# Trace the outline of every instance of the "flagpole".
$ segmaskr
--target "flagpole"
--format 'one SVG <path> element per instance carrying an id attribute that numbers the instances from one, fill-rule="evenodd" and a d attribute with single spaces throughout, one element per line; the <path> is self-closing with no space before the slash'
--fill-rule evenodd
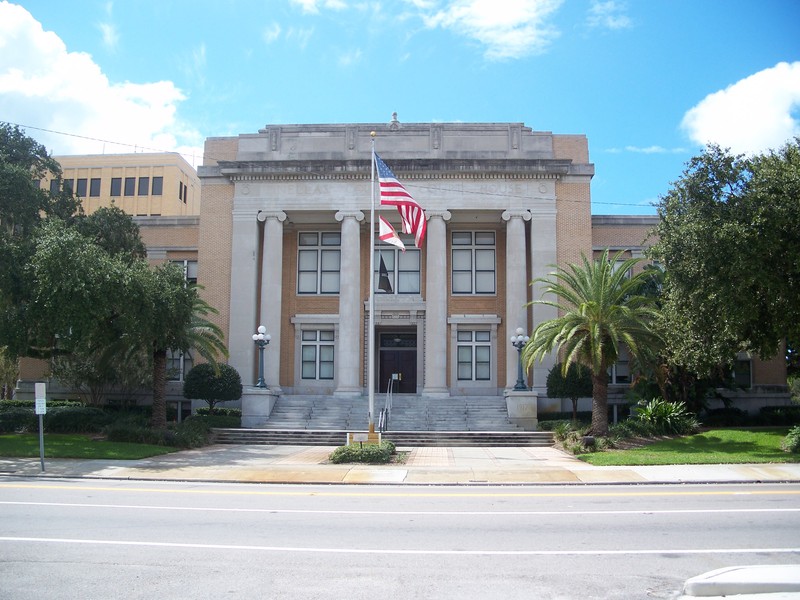
<path id="1" fill-rule="evenodd" d="M 370 257 L 369 286 L 368 347 L 368 373 L 367 382 L 369 403 L 368 408 L 368 415 L 369 433 L 374 435 L 374 375 L 375 369 L 374 344 L 375 340 L 374 329 L 374 266 L 375 224 L 374 220 L 375 206 L 375 143 L 376 131 L 371 131 L 371 198 L 370 221 L 370 236 L 369 253 Z"/>

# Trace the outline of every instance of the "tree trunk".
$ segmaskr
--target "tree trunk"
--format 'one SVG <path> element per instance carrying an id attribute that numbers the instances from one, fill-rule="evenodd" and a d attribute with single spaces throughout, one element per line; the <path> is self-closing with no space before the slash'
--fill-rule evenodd
<path id="1" fill-rule="evenodd" d="M 607 374 L 604 369 L 600 374 L 593 374 L 592 379 L 593 397 L 591 434 L 597 436 L 606 436 L 608 433 L 608 381 Z"/>
<path id="2" fill-rule="evenodd" d="M 166 404 L 165 397 L 166 375 L 166 350 L 156 350 L 153 354 L 153 393 L 152 406 L 151 427 L 154 429 L 166 429 Z"/>

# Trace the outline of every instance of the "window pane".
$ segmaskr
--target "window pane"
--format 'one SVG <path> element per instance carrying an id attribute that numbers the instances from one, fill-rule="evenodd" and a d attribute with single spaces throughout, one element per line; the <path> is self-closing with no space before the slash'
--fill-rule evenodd
<path id="1" fill-rule="evenodd" d="M 91 197 L 99 197 L 101 188 L 101 178 L 92 178 L 90 182 L 90 190 L 89 192 Z"/>
<path id="2" fill-rule="evenodd" d="M 341 234 L 338 232 L 322 232 L 322 245 L 327 246 L 337 246 L 341 245 Z"/>
<path id="3" fill-rule="evenodd" d="M 472 331 L 458 331 L 457 334 L 457 340 L 461 342 L 471 342 L 472 340 Z"/>
<path id="4" fill-rule="evenodd" d="M 59 188 L 59 180 L 57 179 L 52 179 L 49 185 L 49 189 L 51 194 L 56 194 L 60 191 Z"/>
<path id="5" fill-rule="evenodd" d="M 139 177 L 138 188 L 138 196 L 145 196 L 149 195 L 149 177 Z"/>
<path id="6" fill-rule="evenodd" d="M 398 287 L 397 291 L 401 293 L 420 293 L 420 282 L 419 273 L 416 272 L 412 273 L 405 273 L 401 272 L 398 276 Z"/>
<path id="7" fill-rule="evenodd" d="M 318 233 L 309 233 L 299 233 L 299 245 L 304 246 L 314 246 L 318 245 Z"/>
<path id="8" fill-rule="evenodd" d="M 472 245 L 472 236 L 471 232 L 452 232 L 452 245 Z"/>
<path id="9" fill-rule="evenodd" d="M 124 183 L 124 196 L 133 196 L 135 192 L 135 181 L 136 181 L 135 177 L 126 177 Z"/>
<path id="10" fill-rule="evenodd" d="M 484 362 L 488 363 L 490 360 L 490 347 L 486 346 L 476 346 L 475 349 L 476 358 L 476 362 Z"/>
<path id="11" fill-rule="evenodd" d="M 73 189 L 73 180 L 69 179 L 65 179 L 64 181 L 63 179 L 63 191 L 65 192 L 72 193 Z"/>
<path id="12" fill-rule="evenodd" d="M 465 273 L 461 272 L 462 273 L 453 273 L 452 282 L 453 293 L 472 293 L 472 275 L 470 271 Z"/>
<path id="13" fill-rule="evenodd" d="M 487 363 L 476 363 L 476 380 L 480 380 L 484 381 L 489 380 L 491 375 L 490 370 L 490 365 Z"/>
<path id="14" fill-rule="evenodd" d="M 490 340 L 490 331 L 475 331 L 475 339 L 476 341 L 485 342 L 489 342 Z"/>
<path id="15" fill-rule="evenodd" d="M 475 245 L 494 245 L 495 241 L 495 236 L 494 232 L 475 232 Z"/>
<path id="16" fill-rule="evenodd" d="M 494 272 L 481 272 L 476 274 L 476 293 L 495 293 L 494 278 Z"/>
<path id="17" fill-rule="evenodd" d="M 379 269 L 380 261 L 382 257 L 384 264 L 389 272 L 394 271 L 395 267 L 395 252 L 390 250 L 382 250 L 375 253 L 375 261 L 376 269 Z"/>
<path id="18" fill-rule="evenodd" d="M 321 275 L 320 290 L 323 293 L 339 293 L 339 273 L 338 272 L 326 272 Z"/>
<path id="19" fill-rule="evenodd" d="M 111 183 L 111 196 L 121 196 L 121 182 L 122 182 L 121 178 L 117 177 L 116 178 L 112 178 Z"/>
<path id="20" fill-rule="evenodd" d="M 317 271 L 309 273 L 300 273 L 298 277 L 298 292 L 303 293 L 316 293 L 317 289 Z"/>
<path id="21" fill-rule="evenodd" d="M 163 189 L 163 177 L 159 176 L 153 177 L 152 186 L 152 195 L 158 195 L 158 196 L 162 195 Z"/>
<path id="22" fill-rule="evenodd" d="M 308 363 L 303 361 L 302 368 L 302 379 L 316 379 L 316 365 L 314 362 Z"/>
<path id="23" fill-rule="evenodd" d="M 325 341 L 330 341 L 334 340 L 334 331 L 332 330 L 322 330 L 319 332 L 320 336 L 320 340 Z"/>
<path id="24" fill-rule="evenodd" d="M 471 363 L 459 363 L 458 368 L 458 374 L 457 376 L 459 380 L 472 380 L 472 367 Z"/>
<path id="25" fill-rule="evenodd" d="M 319 333 L 315 330 L 305 330 L 303 331 L 302 332 L 302 340 L 305 341 L 316 341 L 317 339 L 317 333 Z"/>
<path id="26" fill-rule="evenodd" d="M 322 256 L 322 271 L 339 271 L 340 267 L 340 256 L 341 254 L 339 250 L 324 250 L 321 252 Z"/>
<path id="27" fill-rule="evenodd" d="M 472 346 L 459 346 L 457 350 L 458 362 L 467 362 L 471 363 L 472 359 Z"/>
<path id="28" fill-rule="evenodd" d="M 334 379 L 334 367 L 333 363 L 322 362 L 324 363 L 320 363 L 320 370 L 319 379 Z"/>
<path id="29" fill-rule="evenodd" d="M 489 270 L 493 271 L 495 266 L 495 257 L 494 250 L 476 250 L 475 253 L 476 269 L 483 271 Z"/>
<path id="30" fill-rule="evenodd" d="M 333 361 L 334 355 L 334 347 L 329 345 L 321 345 L 319 351 L 320 349 L 320 361 L 330 362 Z"/>
<path id="31" fill-rule="evenodd" d="M 76 194 L 81 197 L 87 197 L 87 178 L 78 178 L 77 181 Z"/>
<path id="32" fill-rule="evenodd" d="M 405 252 L 400 252 L 398 256 L 398 262 L 400 270 L 419 271 L 420 263 L 420 252 L 408 250 Z"/>
<path id="33" fill-rule="evenodd" d="M 453 269 L 461 271 L 464 270 L 471 270 L 472 266 L 472 250 L 453 250 L 452 254 L 453 258 Z"/>
<path id="34" fill-rule="evenodd" d="M 311 250 L 313 251 L 305 251 L 301 250 L 299 253 L 299 269 L 302 271 L 316 271 L 317 267 L 317 251 Z"/>
<path id="35" fill-rule="evenodd" d="M 304 362 L 307 361 L 316 362 L 316 346 L 312 345 L 302 345 L 302 359 Z"/>

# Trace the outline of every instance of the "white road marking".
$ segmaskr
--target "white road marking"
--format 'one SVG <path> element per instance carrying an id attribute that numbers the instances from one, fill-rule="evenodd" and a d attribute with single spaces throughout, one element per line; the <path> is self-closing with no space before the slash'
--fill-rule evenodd
<path id="1" fill-rule="evenodd" d="M 800 554 L 800 548 L 748 548 L 664 549 L 598 550 L 440 550 L 418 549 L 356 548 L 326 548 L 217 544 L 183 543 L 118 540 L 107 540 L 59 538 L 7 537 L 0 537 L 0 541 L 5 542 L 48 544 L 118 546 L 192 549 L 209 550 L 228 550 L 258 552 L 329 553 L 340 554 L 401 555 L 477 555 L 500 556 L 599 556 L 622 555 L 657 555 L 742 554 Z"/>
<path id="2" fill-rule="evenodd" d="M 322 510 L 300 509 L 256 508 L 217 507 L 197 507 L 175 506 L 72 503 L 13 501 L 0 501 L 0 505 L 34 506 L 41 507 L 96 508 L 119 509 L 216 512 L 248 513 L 301 514 L 337 515 L 360 515 L 417 516 L 421 515 L 442 516 L 552 516 L 601 515 L 627 515 L 693 514 L 752 513 L 783 513 L 800 512 L 800 508 L 709 509 L 681 509 L 659 510 L 648 509 L 636 510 L 550 511 L 391 511 L 365 510 Z"/>

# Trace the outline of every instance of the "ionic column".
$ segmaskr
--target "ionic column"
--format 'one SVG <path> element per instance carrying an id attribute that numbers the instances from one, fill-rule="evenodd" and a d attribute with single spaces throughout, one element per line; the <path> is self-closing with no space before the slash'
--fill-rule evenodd
<path id="1" fill-rule="evenodd" d="M 555 208 L 542 208 L 531 211 L 531 254 L 532 280 L 547 277 L 557 262 L 556 213 Z M 556 362 L 557 357 L 556 353 L 551 353 L 542 360 L 534 363 L 533 370 L 533 388 L 541 398 L 546 397 L 546 380 L 549 372 Z M 558 317 L 558 312 L 555 307 L 539 304 L 533 304 L 532 311 L 532 322 L 531 332 L 541 323 Z M 532 301 L 542 300 L 544 287 L 543 283 L 533 283 L 532 288 Z M 548 300 L 555 300 L 551 296 Z"/>
<path id="2" fill-rule="evenodd" d="M 283 247 L 283 222 L 288 216 L 282 211 L 259 211 L 258 220 L 264 222 L 264 231 L 262 252 L 260 319 L 258 325 L 264 325 L 271 336 L 271 341 L 265 352 L 264 363 L 264 375 L 267 386 L 275 393 L 279 394 L 281 390 L 279 382 L 280 376 L 280 360 L 282 353 L 281 337 L 282 311 L 281 307 L 283 267 L 282 251 Z"/>
<path id="3" fill-rule="evenodd" d="M 506 335 L 504 345 L 507 358 L 506 363 L 506 389 L 512 389 L 517 382 L 519 357 L 518 351 L 512 346 L 509 340 L 517 328 L 522 328 L 526 334 L 530 334 L 527 321 L 527 292 L 528 279 L 525 231 L 525 221 L 532 219 L 529 210 L 507 210 L 502 215 L 503 220 L 507 221 L 506 234 Z"/>
<path id="4" fill-rule="evenodd" d="M 241 210 L 234 208 L 232 216 L 232 242 L 231 251 L 229 336 L 226 341 L 229 351 L 229 364 L 239 372 L 245 386 L 253 386 L 256 382 L 256 348 L 252 341 L 252 336 L 257 326 L 257 258 L 258 226 L 255 209 Z"/>
<path id="5" fill-rule="evenodd" d="M 360 246 L 360 223 L 365 217 L 362 211 L 338 211 L 335 216 L 336 220 L 341 221 L 341 252 L 339 306 L 339 337 L 337 346 L 335 363 L 337 387 L 335 391 L 335 395 L 360 395 L 363 391 L 360 383 L 361 331 L 362 333 L 360 306 L 361 291 L 360 272 L 361 257 Z"/>
<path id="6" fill-rule="evenodd" d="M 422 393 L 429 396 L 449 396 L 446 374 L 447 358 L 447 254 L 446 221 L 450 220 L 451 214 L 448 210 L 438 211 L 426 211 L 426 216 L 428 220 L 426 238 L 426 290 L 425 307 L 426 311 L 424 349 L 424 384 Z"/>

